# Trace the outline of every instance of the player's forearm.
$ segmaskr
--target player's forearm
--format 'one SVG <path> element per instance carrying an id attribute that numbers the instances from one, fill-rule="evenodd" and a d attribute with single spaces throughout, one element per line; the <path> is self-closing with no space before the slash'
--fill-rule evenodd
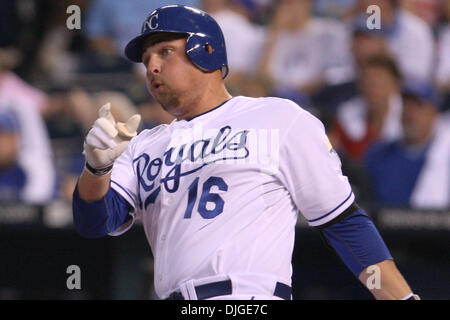
<path id="1" fill-rule="evenodd" d="M 82 199 L 79 192 L 80 184 L 78 183 L 74 191 L 72 204 L 73 212 L 73 220 L 75 228 L 80 235 L 89 238 L 96 238 L 104 236 L 114 231 L 128 221 L 131 217 L 129 214 L 133 209 L 131 205 L 116 191 L 112 188 L 109 188 L 105 195 L 96 201 L 87 201 Z M 84 181 L 91 178 L 85 176 Z"/>
<path id="2" fill-rule="evenodd" d="M 334 249 L 354 275 L 369 289 L 376 299 L 401 299 L 412 293 L 410 288 L 396 267 L 392 256 L 373 222 L 361 208 L 349 214 L 344 212 L 343 217 L 338 221 L 328 226 L 324 227 L 321 231 L 327 241 Z M 353 211 L 352 206 L 345 210 Z"/>
<path id="3" fill-rule="evenodd" d="M 377 300 L 397 300 L 403 298 L 412 292 L 412 291 L 392 260 L 385 260 L 364 269 L 359 276 L 359 280 L 364 284 Z"/>
<path id="4" fill-rule="evenodd" d="M 87 202 L 90 202 L 94 201 L 99 200 L 104 197 L 108 190 L 110 185 L 110 178 L 111 174 L 109 174 L 99 177 L 94 176 L 88 173 L 85 168 L 82 173 L 79 179 L 78 184 L 78 193 L 81 199 Z"/>

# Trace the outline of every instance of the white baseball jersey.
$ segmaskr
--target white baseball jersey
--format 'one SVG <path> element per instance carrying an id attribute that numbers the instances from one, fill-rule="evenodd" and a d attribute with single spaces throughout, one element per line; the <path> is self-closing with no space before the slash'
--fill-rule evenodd
<path id="1" fill-rule="evenodd" d="M 347 178 L 342 175 L 339 158 L 330 145 L 322 124 L 318 119 L 291 101 L 278 98 L 251 98 L 239 96 L 232 98 L 223 104 L 190 120 L 175 120 L 169 125 L 161 125 L 150 130 L 145 130 L 132 140 L 127 150 L 115 161 L 111 186 L 133 206 L 132 219 L 110 235 L 118 235 L 128 230 L 136 219 L 141 219 L 155 259 L 155 291 L 162 299 L 193 279 L 205 282 L 226 277 L 233 281 L 233 294 L 273 294 L 276 281 L 290 285 L 292 273 L 291 259 L 294 245 L 294 233 L 299 210 L 313 227 L 324 224 L 342 213 L 355 199 Z"/>

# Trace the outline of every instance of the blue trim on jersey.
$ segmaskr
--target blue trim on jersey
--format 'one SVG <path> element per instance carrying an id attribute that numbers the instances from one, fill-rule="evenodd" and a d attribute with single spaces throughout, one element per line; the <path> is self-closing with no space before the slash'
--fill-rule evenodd
<path id="1" fill-rule="evenodd" d="M 73 220 L 75 228 L 80 235 L 87 238 L 96 238 L 104 236 L 115 230 L 132 218 L 129 214 L 133 209 L 131 205 L 118 192 L 111 188 L 110 187 L 103 199 L 91 202 L 86 202 L 78 196 L 78 183 L 74 190 L 72 203 L 73 215 Z"/>
<path id="2" fill-rule="evenodd" d="M 111 179 L 111 183 L 114 183 L 116 185 L 128 195 L 131 201 L 132 199 L 134 206 L 135 208 L 136 206 L 136 204 L 133 198 L 129 192 L 123 187 L 118 183 L 112 180 Z"/>
<path id="3" fill-rule="evenodd" d="M 229 101 L 235 97 L 233 97 L 231 98 L 226 100 L 217 106 L 207 111 L 195 116 L 188 118 L 184 119 L 187 121 L 191 121 L 193 119 L 206 114 L 216 109 L 217 109 L 222 106 Z"/>
<path id="4" fill-rule="evenodd" d="M 352 213 L 340 221 L 322 230 L 323 234 L 328 241 L 346 265 L 356 277 L 367 267 L 385 260 L 394 260 L 372 220 L 362 209 Z"/>
<path id="5" fill-rule="evenodd" d="M 319 220 L 326 217 L 334 212 L 338 209 L 346 202 L 347 202 L 352 195 L 353 194 L 352 189 L 348 197 L 341 203 L 335 208 L 329 212 L 318 218 L 312 220 L 308 220 L 306 221 L 313 222 Z"/>

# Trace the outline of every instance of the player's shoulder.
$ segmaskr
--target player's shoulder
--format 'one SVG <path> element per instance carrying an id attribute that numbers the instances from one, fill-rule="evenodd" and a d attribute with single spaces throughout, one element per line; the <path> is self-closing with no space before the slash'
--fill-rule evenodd
<path id="1" fill-rule="evenodd" d="M 293 101 L 288 99 L 277 97 L 260 97 L 256 98 L 252 97 L 240 96 L 235 100 L 241 107 L 247 110 L 261 110 L 266 111 L 274 115 L 288 115 L 299 114 L 307 112 L 307 111 Z"/>
<path id="2" fill-rule="evenodd" d="M 134 145 L 145 140 L 148 141 L 153 141 L 157 139 L 157 137 L 161 136 L 161 135 L 165 134 L 166 130 L 167 129 L 169 125 L 167 124 L 161 124 L 152 128 L 143 130 L 135 137 L 131 140 L 131 144 Z"/>
<path id="3" fill-rule="evenodd" d="M 236 114 L 241 115 L 247 114 L 246 119 L 251 118 L 251 122 L 254 126 L 258 124 L 263 127 L 270 128 L 277 128 L 283 131 L 297 124 L 298 126 L 305 127 L 305 123 L 316 122 L 317 120 L 310 112 L 291 100 L 278 97 L 262 97 L 258 98 L 246 97 L 240 97 L 236 101 L 239 106 L 235 107 Z"/>

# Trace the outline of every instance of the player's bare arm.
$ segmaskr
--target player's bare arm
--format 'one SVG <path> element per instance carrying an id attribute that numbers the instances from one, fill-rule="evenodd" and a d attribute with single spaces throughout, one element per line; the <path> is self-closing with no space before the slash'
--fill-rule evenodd
<path id="1" fill-rule="evenodd" d="M 318 228 L 328 244 L 339 256 L 349 269 L 362 283 L 372 294 L 376 299 L 383 300 L 418 299 L 419 297 L 415 295 L 397 268 L 390 252 L 372 220 L 355 202 L 334 220 Z"/>
<path id="2" fill-rule="evenodd" d="M 376 287 L 368 286 L 369 277 L 374 273 L 368 270 L 371 266 L 364 269 L 359 276 L 359 280 L 363 283 L 377 300 L 396 300 L 410 298 L 412 291 L 408 284 L 392 260 L 386 260 L 373 265 L 379 268 L 380 284 L 378 288 Z"/>
<path id="3" fill-rule="evenodd" d="M 108 175 L 98 177 L 91 174 L 86 170 L 83 170 L 78 182 L 78 186 L 77 190 L 80 198 L 87 202 L 90 202 L 102 199 L 108 191 L 110 184 L 110 173 L 106 174 Z"/>

